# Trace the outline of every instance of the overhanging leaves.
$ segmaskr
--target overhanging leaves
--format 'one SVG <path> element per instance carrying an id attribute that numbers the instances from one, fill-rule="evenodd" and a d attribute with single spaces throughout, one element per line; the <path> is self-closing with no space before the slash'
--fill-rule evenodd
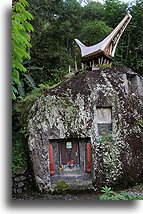
<path id="1" fill-rule="evenodd" d="M 29 52 L 28 48 L 32 46 L 31 45 L 29 41 L 30 40 L 30 36 L 29 33 L 34 30 L 32 25 L 28 22 L 33 18 L 32 15 L 27 11 L 26 11 L 25 7 L 28 6 L 28 2 L 25 0 L 19 0 L 19 1 L 14 3 L 12 9 L 12 71 L 13 69 L 12 76 L 12 84 L 14 85 L 16 84 L 21 85 L 20 82 L 20 72 L 26 72 L 26 68 L 22 64 L 23 60 L 26 59 L 30 58 Z M 16 96 L 17 92 L 14 87 L 13 89 L 12 87 L 13 93 L 13 99 L 16 99 Z M 32 85 L 34 86 L 33 83 L 32 81 Z"/>

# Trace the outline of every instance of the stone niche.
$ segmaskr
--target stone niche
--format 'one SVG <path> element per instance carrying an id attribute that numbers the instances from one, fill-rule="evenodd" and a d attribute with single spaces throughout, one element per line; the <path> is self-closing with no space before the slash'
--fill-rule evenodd
<path id="1" fill-rule="evenodd" d="M 29 114 L 29 125 L 28 123 L 29 135 L 28 145 L 33 168 L 34 174 L 37 185 L 40 191 L 47 190 L 53 188 L 58 182 L 63 181 L 70 185 L 82 185 L 93 184 L 97 187 L 108 185 L 126 185 L 132 182 L 140 181 L 143 177 L 143 137 L 142 130 L 137 121 L 143 119 L 143 105 L 142 101 L 143 89 L 142 84 L 143 78 L 126 67 L 115 67 L 102 70 L 85 72 L 64 81 L 55 87 L 42 94 L 34 103 Z M 133 76 L 132 85 L 132 90 L 127 90 L 128 84 L 127 85 L 128 76 Z M 112 140 L 100 141 L 105 133 L 112 135 Z"/>
<path id="2" fill-rule="evenodd" d="M 96 119 L 97 117 L 96 121 L 98 125 L 98 135 L 101 135 L 102 137 L 102 134 L 107 132 L 111 133 L 112 131 L 112 107 L 96 107 Z"/>
<path id="3" fill-rule="evenodd" d="M 54 173 L 51 177 L 51 182 L 52 186 L 55 186 L 58 182 L 63 181 L 71 185 L 75 182 L 78 184 L 82 185 L 88 184 L 92 182 L 92 178 L 91 173 L 88 173 L 87 150 L 87 146 L 90 142 L 90 138 L 77 139 L 73 138 L 71 139 L 70 138 L 66 139 L 50 140 L 50 145 L 52 145 L 53 151 L 53 155 L 54 165 L 53 163 L 54 169 Z"/>

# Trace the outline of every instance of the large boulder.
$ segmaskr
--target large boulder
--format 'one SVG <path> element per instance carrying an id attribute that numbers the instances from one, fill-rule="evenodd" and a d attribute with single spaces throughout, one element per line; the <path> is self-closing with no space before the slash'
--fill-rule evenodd
<path id="1" fill-rule="evenodd" d="M 125 185 L 140 180 L 143 174 L 143 141 L 142 130 L 137 121 L 143 119 L 143 105 L 142 101 L 143 93 L 143 78 L 126 67 L 114 67 L 102 70 L 85 72 L 64 81 L 55 87 L 45 92 L 35 102 L 29 114 L 29 122 L 28 126 L 29 132 L 29 138 L 28 143 L 30 155 L 32 161 L 34 173 L 39 190 L 47 190 L 59 181 L 64 181 L 70 184 L 70 181 L 75 183 L 78 182 L 82 184 L 82 181 L 91 180 L 95 186 L 112 185 L 120 184 Z M 78 148 L 80 152 L 78 158 L 80 171 L 72 170 L 65 173 L 60 167 L 63 162 L 59 148 L 60 142 L 78 142 Z M 91 172 L 87 172 L 86 167 L 88 163 L 87 156 L 87 148 L 86 143 L 91 143 Z M 49 145 L 53 145 L 53 158 L 54 174 L 50 174 Z M 110 140 L 108 135 L 110 131 Z"/>

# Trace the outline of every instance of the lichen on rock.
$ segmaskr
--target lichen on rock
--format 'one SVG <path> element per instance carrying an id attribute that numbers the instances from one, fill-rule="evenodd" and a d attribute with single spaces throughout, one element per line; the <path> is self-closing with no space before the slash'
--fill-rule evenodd
<path id="1" fill-rule="evenodd" d="M 137 123 L 138 119 L 142 119 L 143 109 L 142 97 L 138 94 L 127 94 L 125 91 L 125 83 L 122 77 L 123 74 L 127 74 L 129 69 L 122 67 L 115 67 L 102 70 L 86 72 L 77 76 L 71 78 L 65 81 L 53 88 L 49 90 L 39 98 L 35 102 L 29 114 L 29 122 L 28 126 L 29 132 L 29 139 L 28 144 L 36 180 L 40 190 L 51 188 L 50 178 L 49 159 L 49 153 L 48 148 L 49 144 L 49 140 L 76 138 L 76 139 L 87 138 L 87 137 L 91 139 L 92 154 L 92 180 L 98 185 L 103 184 L 110 184 L 113 182 L 118 182 L 124 177 L 125 181 L 131 177 L 135 179 L 139 178 L 143 172 L 142 166 L 143 164 L 142 155 L 143 142 L 141 129 Z M 106 108 L 110 107 L 112 111 L 112 133 L 113 141 L 109 142 L 98 142 L 99 133 L 97 121 L 97 107 Z M 131 175 L 131 171 L 135 172 Z M 126 178 L 123 176 L 127 175 Z M 132 160 L 134 160 L 134 165 Z"/>

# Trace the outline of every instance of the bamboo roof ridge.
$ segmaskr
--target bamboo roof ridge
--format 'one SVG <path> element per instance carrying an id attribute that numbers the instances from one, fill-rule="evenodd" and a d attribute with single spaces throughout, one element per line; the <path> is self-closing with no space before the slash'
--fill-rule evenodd
<path id="1" fill-rule="evenodd" d="M 87 58 L 92 58 L 97 56 L 103 55 L 112 60 L 114 59 L 115 51 L 120 38 L 125 29 L 130 21 L 132 17 L 130 14 L 126 14 L 126 15 L 123 19 L 117 26 L 105 39 L 100 42 L 96 44 L 91 46 L 87 46 L 85 45 L 77 39 L 75 39 L 76 42 L 79 46 L 81 50 L 81 53 L 83 61 L 89 59 Z"/>

